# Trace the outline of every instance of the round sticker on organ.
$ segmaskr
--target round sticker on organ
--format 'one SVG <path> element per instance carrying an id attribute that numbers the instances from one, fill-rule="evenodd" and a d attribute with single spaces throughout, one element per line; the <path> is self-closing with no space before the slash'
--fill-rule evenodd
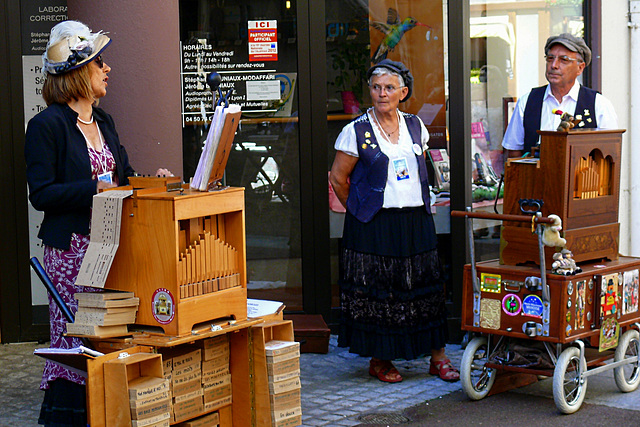
<path id="1" fill-rule="evenodd" d="M 502 301 L 502 306 L 503 310 L 507 315 L 514 316 L 518 315 L 522 309 L 522 302 L 519 296 L 515 294 L 507 294 Z"/>
<path id="2" fill-rule="evenodd" d="M 533 295 L 528 295 L 524 298 L 523 303 L 523 307 L 522 311 L 524 315 L 541 318 L 543 314 L 543 304 L 542 300 L 539 296 L 531 294 Z"/>
<path id="3" fill-rule="evenodd" d="M 174 299 L 170 291 L 164 288 L 158 288 L 153 294 L 151 302 L 152 315 L 157 322 L 161 324 L 168 324 L 174 319 L 175 313 L 175 306 Z"/>

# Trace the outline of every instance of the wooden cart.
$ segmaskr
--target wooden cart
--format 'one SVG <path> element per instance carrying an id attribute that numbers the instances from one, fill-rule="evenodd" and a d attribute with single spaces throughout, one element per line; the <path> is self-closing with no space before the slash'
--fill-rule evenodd
<path id="1" fill-rule="evenodd" d="M 472 263 L 465 266 L 463 283 L 462 328 L 474 336 L 467 345 L 461 363 L 461 380 L 463 391 L 473 400 L 480 400 L 489 393 L 499 370 L 548 376 L 553 377 L 553 394 L 556 405 L 562 413 L 572 413 L 580 409 L 587 387 L 588 377 L 613 368 L 616 384 L 622 392 L 634 391 L 640 383 L 640 313 L 637 303 L 639 258 L 620 257 L 613 261 L 596 261 L 581 265 L 582 272 L 571 276 L 556 275 L 546 268 L 542 235 L 542 223 L 549 223 L 549 218 L 539 216 L 534 217 L 453 211 L 451 215 L 467 217 L 467 227 Z M 475 263 L 472 218 L 490 218 L 506 221 L 534 222 L 538 238 L 539 265 L 501 265 L 497 260 Z M 543 347 L 554 367 L 544 369 L 518 366 L 496 361 L 496 351 L 509 342 L 517 339 L 537 343 Z M 612 358 L 612 363 L 602 364 Z"/>

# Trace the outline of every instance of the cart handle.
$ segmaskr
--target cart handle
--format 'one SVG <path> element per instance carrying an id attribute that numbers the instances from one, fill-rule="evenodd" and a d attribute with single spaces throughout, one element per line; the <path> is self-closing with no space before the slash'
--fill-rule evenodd
<path id="1" fill-rule="evenodd" d="M 532 216 L 507 214 L 498 214 L 486 212 L 480 212 L 458 211 L 450 211 L 451 217 L 464 217 L 486 219 L 492 219 L 504 221 L 508 221 L 525 222 L 529 223 L 531 222 L 538 223 L 553 224 L 554 220 L 548 217 L 538 217 L 534 215 L 532 220 Z"/>
<path id="2" fill-rule="evenodd" d="M 495 219 L 505 221 L 531 222 L 532 232 L 536 233 L 538 237 L 538 245 L 540 260 L 540 267 L 543 307 L 543 335 L 548 337 L 548 323 L 550 308 L 550 296 L 546 281 L 546 271 L 544 245 L 542 242 L 543 223 L 551 224 L 555 221 L 547 217 L 542 217 L 539 212 L 532 216 L 520 215 L 512 215 L 477 212 L 472 212 L 470 207 L 467 207 L 467 211 L 450 211 L 451 217 L 465 217 L 467 224 L 467 234 L 469 246 L 469 255 L 471 262 L 471 276 L 474 295 L 473 301 L 474 323 L 476 326 L 480 324 L 480 318 L 481 286 L 478 281 L 475 257 L 475 248 L 473 230 L 473 218 Z"/>

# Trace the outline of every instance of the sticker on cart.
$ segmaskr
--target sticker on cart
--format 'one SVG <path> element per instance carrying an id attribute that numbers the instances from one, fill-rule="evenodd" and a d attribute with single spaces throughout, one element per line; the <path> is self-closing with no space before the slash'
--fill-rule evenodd
<path id="1" fill-rule="evenodd" d="M 496 299 L 483 298 L 480 302 L 480 325 L 482 328 L 493 329 L 500 329 L 501 304 L 500 300 Z"/>
<path id="2" fill-rule="evenodd" d="M 492 274 L 486 273 L 481 273 L 481 291 L 485 292 L 500 293 L 501 285 L 501 275 Z"/>
<path id="3" fill-rule="evenodd" d="M 505 313 L 510 316 L 516 316 L 521 312 L 522 308 L 522 302 L 519 296 L 515 294 L 507 294 L 502 301 L 502 308 Z"/>
<path id="4" fill-rule="evenodd" d="M 600 331 L 599 350 L 600 352 L 617 347 L 619 338 L 619 334 L 620 330 L 618 321 L 614 318 L 608 318 L 603 321 Z"/>
<path id="5" fill-rule="evenodd" d="M 602 292 L 600 301 L 601 305 L 601 316 L 616 315 L 619 309 L 618 305 L 618 281 L 619 277 L 617 273 L 602 276 L 601 289 Z"/>
<path id="6" fill-rule="evenodd" d="M 164 288 L 157 288 L 153 294 L 151 302 L 152 315 L 157 322 L 161 324 L 168 324 L 174 319 L 175 313 L 175 304 L 174 299 L 170 291 Z"/>
<path id="7" fill-rule="evenodd" d="M 567 337 L 569 337 L 571 334 L 572 329 L 571 325 L 567 325 L 566 328 L 565 332 Z"/>
<path id="8" fill-rule="evenodd" d="M 623 280 L 622 311 L 622 315 L 637 312 L 638 310 L 639 282 L 639 269 L 624 272 Z"/>
<path id="9" fill-rule="evenodd" d="M 541 318 L 543 313 L 543 304 L 542 300 L 539 296 L 535 295 L 527 295 L 524 299 L 522 305 L 522 315 L 530 316 L 532 317 Z"/>
<path id="10" fill-rule="evenodd" d="M 586 280 L 576 282 L 576 291 L 575 314 L 575 326 L 574 324 L 576 330 L 583 329 L 585 324 L 585 306 Z"/>
<path id="11" fill-rule="evenodd" d="M 571 320 L 572 316 L 571 311 L 567 311 L 565 316 L 566 320 L 567 323 L 571 323 Z"/>

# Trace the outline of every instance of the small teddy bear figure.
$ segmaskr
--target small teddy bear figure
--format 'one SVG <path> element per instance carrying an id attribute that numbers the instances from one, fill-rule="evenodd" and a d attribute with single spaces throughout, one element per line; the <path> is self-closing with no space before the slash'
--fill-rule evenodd
<path id="1" fill-rule="evenodd" d="M 563 132 L 567 132 L 578 124 L 581 120 L 575 118 L 571 115 L 558 109 L 552 109 L 552 113 L 560 116 L 561 121 L 557 129 L 555 130 Z"/>
<path id="2" fill-rule="evenodd" d="M 544 228 L 542 236 L 542 241 L 546 246 L 555 247 L 559 247 L 564 248 L 566 244 L 566 239 L 562 238 L 559 233 L 562 228 L 562 223 L 561 219 L 558 215 L 552 214 L 547 216 L 554 221 L 551 225 L 544 225 Z"/>

